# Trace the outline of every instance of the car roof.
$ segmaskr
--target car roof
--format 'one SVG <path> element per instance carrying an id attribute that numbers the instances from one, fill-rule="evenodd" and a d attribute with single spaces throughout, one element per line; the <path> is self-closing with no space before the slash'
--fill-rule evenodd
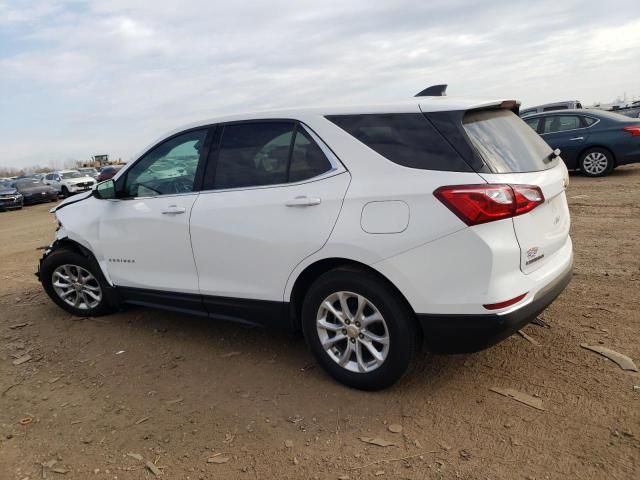
<path id="1" fill-rule="evenodd" d="M 67 169 L 65 170 L 58 170 L 57 173 L 63 173 L 78 172 L 78 170 L 72 169 Z"/>
<path id="2" fill-rule="evenodd" d="M 416 112 L 418 108 L 424 112 L 453 111 L 496 106 L 506 101 L 515 101 L 510 99 L 496 99 L 457 97 L 439 96 L 435 97 L 420 97 L 397 102 L 382 104 L 352 105 L 295 108 L 266 111 L 247 112 L 218 116 L 189 124 L 178 130 L 224 122 L 258 119 L 288 119 L 301 117 L 318 116 L 370 114 L 399 113 L 411 113 Z"/>
<path id="3" fill-rule="evenodd" d="M 556 115 L 566 115 L 568 114 L 573 115 L 577 114 L 580 115 L 584 115 L 616 121 L 633 121 L 634 119 L 618 113 L 596 109 L 588 108 L 590 109 L 570 109 L 556 110 L 526 115 L 527 120 L 537 117 Z"/>
<path id="4" fill-rule="evenodd" d="M 455 111 L 463 111 L 473 109 L 499 107 L 507 101 L 519 106 L 520 102 L 512 99 L 500 98 L 467 97 L 447 96 L 425 96 L 423 97 L 416 97 L 391 103 L 379 104 L 308 107 L 238 113 L 222 115 L 183 125 L 156 139 L 133 157 L 138 158 L 152 147 L 171 136 L 186 130 L 221 123 L 250 120 L 271 119 L 297 119 L 302 121 L 306 119 L 337 115 L 385 114 L 398 113 L 407 113 Z"/>

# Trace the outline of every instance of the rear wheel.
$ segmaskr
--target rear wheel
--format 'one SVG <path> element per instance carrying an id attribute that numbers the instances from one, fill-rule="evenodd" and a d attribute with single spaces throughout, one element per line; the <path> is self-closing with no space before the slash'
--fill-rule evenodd
<path id="1" fill-rule="evenodd" d="M 77 316 L 98 316 L 110 313 L 115 309 L 116 303 L 112 288 L 108 285 L 97 264 L 94 260 L 75 251 L 61 248 L 49 254 L 42 262 L 40 272 L 40 278 L 46 292 L 52 300 L 65 310 Z"/>
<path id="2" fill-rule="evenodd" d="M 68 198 L 70 195 L 70 193 L 66 186 L 62 186 L 61 191 L 62 195 L 64 198 Z"/>
<path id="3" fill-rule="evenodd" d="M 585 175 L 585 176 L 596 177 L 608 175 L 614 169 L 614 161 L 612 153 L 606 149 L 598 148 L 593 148 L 584 152 L 581 156 L 579 162 L 581 173 Z"/>
<path id="4" fill-rule="evenodd" d="M 401 378 L 409 366 L 417 347 L 416 325 L 412 313 L 403 300 L 382 280 L 371 273 L 347 270 L 333 270 L 321 276 L 310 288 L 304 300 L 302 316 L 303 330 L 308 345 L 317 360 L 333 378 L 350 387 L 366 390 L 378 390 L 388 387 Z"/>

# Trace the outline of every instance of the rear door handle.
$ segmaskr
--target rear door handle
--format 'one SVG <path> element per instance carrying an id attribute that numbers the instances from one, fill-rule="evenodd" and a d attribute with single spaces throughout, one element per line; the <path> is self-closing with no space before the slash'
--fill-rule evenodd
<path id="1" fill-rule="evenodd" d="M 317 197 L 298 196 L 294 198 L 287 201 L 286 204 L 287 207 L 298 207 L 315 206 L 321 204 L 321 199 Z"/>
<path id="2" fill-rule="evenodd" d="M 186 212 L 186 208 L 183 207 L 179 207 L 175 205 L 171 205 L 160 212 L 163 214 L 169 214 L 171 215 L 176 214 L 183 214 Z"/>
<path id="3" fill-rule="evenodd" d="M 579 141 L 584 140 L 584 137 L 580 136 L 581 137 L 576 137 L 568 139 L 571 141 Z"/>

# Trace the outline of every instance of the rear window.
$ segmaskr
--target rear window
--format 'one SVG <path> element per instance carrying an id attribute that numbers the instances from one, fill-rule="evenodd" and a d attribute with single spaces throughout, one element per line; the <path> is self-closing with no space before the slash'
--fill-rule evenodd
<path id="1" fill-rule="evenodd" d="M 476 150 L 491 171 L 495 173 L 519 173 L 544 170 L 551 168 L 558 162 L 557 158 L 552 161 L 548 160 L 552 150 L 536 132 L 516 115 L 508 110 L 488 110 L 486 111 L 472 111 L 465 114 L 463 121 L 464 129 Z"/>
<path id="2" fill-rule="evenodd" d="M 406 114 L 381 114 L 341 115 L 327 116 L 326 118 L 378 153 L 394 163 L 410 168 L 445 171 L 472 171 L 467 164 L 422 114 L 404 113 Z"/>

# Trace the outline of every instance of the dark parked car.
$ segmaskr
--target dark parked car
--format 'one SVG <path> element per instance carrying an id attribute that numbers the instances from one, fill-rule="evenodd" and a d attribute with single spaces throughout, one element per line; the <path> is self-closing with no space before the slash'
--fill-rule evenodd
<path id="1" fill-rule="evenodd" d="M 640 121 L 615 113 L 597 110 L 565 110 L 531 115 L 523 119 L 533 129 L 554 149 L 559 148 L 563 159 L 568 169 L 580 170 L 583 175 L 595 177 L 607 175 L 615 168 L 621 165 L 640 162 Z"/>
<path id="2" fill-rule="evenodd" d="M 50 201 L 56 201 L 58 198 L 58 194 L 56 190 L 50 186 L 42 183 L 34 179 L 29 178 L 27 179 L 19 179 L 14 182 L 13 185 L 18 192 L 23 196 L 23 200 L 25 205 L 40 203 Z"/>
<path id="3" fill-rule="evenodd" d="M 0 181 L 0 211 L 9 210 L 19 209 L 23 207 L 23 198 L 16 188 L 12 186 L 7 182 Z"/>
<path id="4" fill-rule="evenodd" d="M 97 178 L 98 183 L 112 178 L 124 165 L 112 165 L 110 166 L 102 167 Z"/>

